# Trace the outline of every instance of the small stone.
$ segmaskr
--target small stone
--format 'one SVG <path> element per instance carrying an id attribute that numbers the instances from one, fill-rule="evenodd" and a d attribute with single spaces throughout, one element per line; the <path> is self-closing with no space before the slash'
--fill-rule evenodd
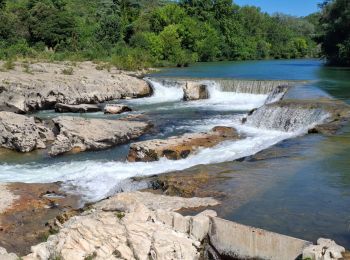
<path id="1" fill-rule="evenodd" d="M 132 111 L 132 109 L 125 105 L 121 105 L 116 104 L 112 105 L 106 105 L 104 109 L 104 113 L 107 114 L 122 114 L 120 113 L 128 112 Z"/>

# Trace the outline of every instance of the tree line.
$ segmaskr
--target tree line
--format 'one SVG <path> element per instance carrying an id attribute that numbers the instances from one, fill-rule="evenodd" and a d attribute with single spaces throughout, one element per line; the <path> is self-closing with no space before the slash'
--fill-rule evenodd
<path id="1" fill-rule="evenodd" d="M 177 1 L 155 0 L 0 0 L 0 59 L 29 58 L 40 58 L 52 60 L 88 60 L 107 61 L 121 68 L 128 69 L 137 69 L 153 66 L 184 66 L 197 61 L 245 60 L 262 59 L 285 59 L 319 56 L 319 50 L 315 36 L 319 27 L 320 15 L 299 18 L 282 14 L 270 15 L 253 6 L 238 6 L 230 0 L 181 0 Z M 324 6 L 333 5 L 325 2 Z M 322 19 L 326 20 L 326 14 Z"/>

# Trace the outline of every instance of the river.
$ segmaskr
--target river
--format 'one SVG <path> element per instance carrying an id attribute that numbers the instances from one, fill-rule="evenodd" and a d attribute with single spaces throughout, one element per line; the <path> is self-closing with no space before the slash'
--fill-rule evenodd
<path id="1" fill-rule="evenodd" d="M 142 113 L 153 122 L 155 130 L 141 138 L 144 139 L 163 138 L 188 132 L 195 132 L 207 130 L 216 125 L 234 126 L 247 137 L 243 140 L 232 142 L 225 142 L 213 148 L 201 150 L 198 154 L 179 161 L 162 160 L 150 163 L 125 163 L 129 145 L 124 145 L 105 151 L 91 152 L 52 158 L 43 151 L 22 155 L 0 151 L 0 182 L 49 182 L 62 181 L 66 190 L 81 193 L 87 201 L 99 200 L 117 191 L 144 188 L 144 183 L 129 182 L 128 178 L 135 176 L 143 176 L 175 171 L 192 174 L 205 171 L 214 176 L 217 181 L 207 186 L 210 190 L 222 193 L 222 204 L 215 208 L 222 217 L 242 223 L 314 241 L 319 237 L 330 237 L 350 249 L 350 126 L 344 127 L 339 135 L 334 136 L 312 135 L 305 135 L 308 126 L 301 126 L 290 132 L 241 125 L 241 118 L 250 110 L 263 105 L 267 97 L 265 94 L 224 92 L 215 84 L 210 88 L 210 100 L 187 102 L 181 101 L 182 91 L 175 86 L 165 86 L 153 80 L 154 96 L 147 98 L 123 101 L 134 109 L 134 114 Z M 287 60 L 285 61 L 263 61 L 200 63 L 187 68 L 175 68 L 165 69 L 150 76 L 156 79 L 160 77 L 174 78 L 210 78 L 273 80 L 306 80 L 311 81 L 304 85 L 300 84 L 290 90 L 285 98 L 313 98 L 334 97 L 350 104 L 350 71 L 345 69 L 326 68 L 320 60 Z M 57 116 L 53 111 L 41 111 L 35 115 L 45 119 Z M 87 117 L 106 118 L 101 112 L 83 115 Z M 121 116 L 112 116 L 117 119 Z"/>

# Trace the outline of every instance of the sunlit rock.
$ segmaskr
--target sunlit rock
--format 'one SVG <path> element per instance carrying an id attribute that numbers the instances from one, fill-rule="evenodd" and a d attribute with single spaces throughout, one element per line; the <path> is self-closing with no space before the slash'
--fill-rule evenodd
<path id="1" fill-rule="evenodd" d="M 133 143 L 130 147 L 128 157 L 128 161 L 134 162 L 137 161 L 156 161 L 163 157 L 173 160 L 176 160 L 185 158 L 200 148 L 207 147 L 212 147 L 223 141 L 239 139 L 239 135 L 234 128 L 219 126 L 221 127 L 214 127 L 211 131 L 204 133 L 197 133 L 185 134 L 181 136 L 171 137 L 165 140 L 157 139 Z"/>

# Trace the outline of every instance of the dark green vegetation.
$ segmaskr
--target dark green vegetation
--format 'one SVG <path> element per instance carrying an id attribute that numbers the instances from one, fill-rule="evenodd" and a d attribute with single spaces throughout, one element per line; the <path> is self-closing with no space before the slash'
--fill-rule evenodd
<path id="1" fill-rule="evenodd" d="M 322 4 L 322 11 L 320 17 L 320 28 L 321 36 L 317 39 L 322 45 L 322 51 L 327 59 L 330 65 L 350 66 L 350 0 L 336 0 L 332 1 L 328 0 Z"/>
<path id="2" fill-rule="evenodd" d="M 227 0 L 182 0 L 178 2 L 159 0 L 0 0 L 0 59 L 14 59 L 20 57 L 29 57 L 53 60 L 94 60 L 107 61 L 121 68 L 132 69 L 154 66 L 174 65 L 183 66 L 196 61 L 233 60 L 312 57 L 316 55 L 316 43 L 311 39 L 315 25 L 306 18 L 297 18 L 280 14 L 271 16 L 254 7 L 240 7 Z"/>

